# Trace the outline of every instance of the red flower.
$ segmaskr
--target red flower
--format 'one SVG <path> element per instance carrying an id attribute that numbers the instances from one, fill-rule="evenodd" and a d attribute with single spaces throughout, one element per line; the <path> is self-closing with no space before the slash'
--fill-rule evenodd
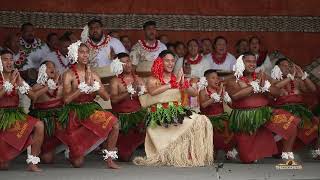
<path id="1" fill-rule="evenodd" d="M 151 106 L 151 112 L 156 112 L 156 106 Z"/>
<path id="2" fill-rule="evenodd" d="M 168 109 L 169 104 L 167 103 L 163 103 L 162 105 L 164 109 Z"/>

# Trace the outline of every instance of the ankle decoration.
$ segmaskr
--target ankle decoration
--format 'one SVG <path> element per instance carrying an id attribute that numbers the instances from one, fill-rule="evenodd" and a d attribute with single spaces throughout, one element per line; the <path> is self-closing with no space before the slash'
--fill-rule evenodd
<path id="1" fill-rule="evenodd" d="M 28 156 L 27 161 L 26 159 L 27 164 L 31 164 L 30 163 L 35 165 L 39 163 L 40 162 L 40 158 L 36 156 L 34 156 L 30 154 L 28 154 Z"/>
<path id="2" fill-rule="evenodd" d="M 109 151 L 105 149 L 101 151 L 105 154 L 103 156 L 104 160 L 107 160 L 109 157 L 113 159 L 118 159 L 117 151 Z"/>

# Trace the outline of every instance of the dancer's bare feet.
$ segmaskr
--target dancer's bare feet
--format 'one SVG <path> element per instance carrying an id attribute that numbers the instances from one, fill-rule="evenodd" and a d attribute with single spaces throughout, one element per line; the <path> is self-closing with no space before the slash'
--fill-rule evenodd
<path id="1" fill-rule="evenodd" d="M 106 160 L 106 164 L 107 168 L 114 169 L 120 169 L 120 165 L 119 167 L 111 158 L 109 158 Z"/>
<path id="2" fill-rule="evenodd" d="M 30 163 L 32 164 L 29 164 L 27 170 L 33 172 L 42 172 L 42 169 L 39 168 L 38 165 L 34 164 Z"/>

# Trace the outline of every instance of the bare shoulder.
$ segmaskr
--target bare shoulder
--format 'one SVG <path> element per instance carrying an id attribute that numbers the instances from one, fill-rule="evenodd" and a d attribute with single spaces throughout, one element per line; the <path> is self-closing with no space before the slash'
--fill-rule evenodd
<path id="1" fill-rule="evenodd" d="M 110 80 L 110 84 L 112 85 L 120 83 L 119 82 L 119 78 L 115 76 L 111 78 L 113 79 Z"/>

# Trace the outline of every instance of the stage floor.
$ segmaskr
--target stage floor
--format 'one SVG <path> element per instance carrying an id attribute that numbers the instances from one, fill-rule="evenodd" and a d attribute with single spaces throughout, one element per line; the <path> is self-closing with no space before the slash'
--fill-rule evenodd
<path id="1" fill-rule="evenodd" d="M 40 165 L 44 172 L 37 173 L 33 173 L 25 171 L 25 153 L 12 163 L 9 171 L 0 171 L 0 180 L 107 180 L 145 180 L 182 180 L 216 180 L 217 176 L 215 167 L 187 168 L 159 167 L 149 167 L 137 166 L 130 163 L 119 162 L 122 168 L 118 170 L 105 169 L 103 164 L 102 157 L 95 154 L 91 154 L 86 158 L 86 162 L 83 168 L 76 169 L 71 167 L 67 161 L 63 159 L 63 154 L 59 154 L 56 164 L 50 165 Z M 238 162 L 224 162 L 224 167 L 218 170 L 222 180 L 294 180 L 320 180 L 320 161 L 316 161 L 312 160 L 304 154 L 299 154 L 300 163 L 302 160 L 303 170 L 278 170 L 274 167 L 279 161 L 279 159 L 267 158 L 254 164 L 241 164 Z M 218 159 L 219 162 L 223 162 L 221 155 Z"/>

